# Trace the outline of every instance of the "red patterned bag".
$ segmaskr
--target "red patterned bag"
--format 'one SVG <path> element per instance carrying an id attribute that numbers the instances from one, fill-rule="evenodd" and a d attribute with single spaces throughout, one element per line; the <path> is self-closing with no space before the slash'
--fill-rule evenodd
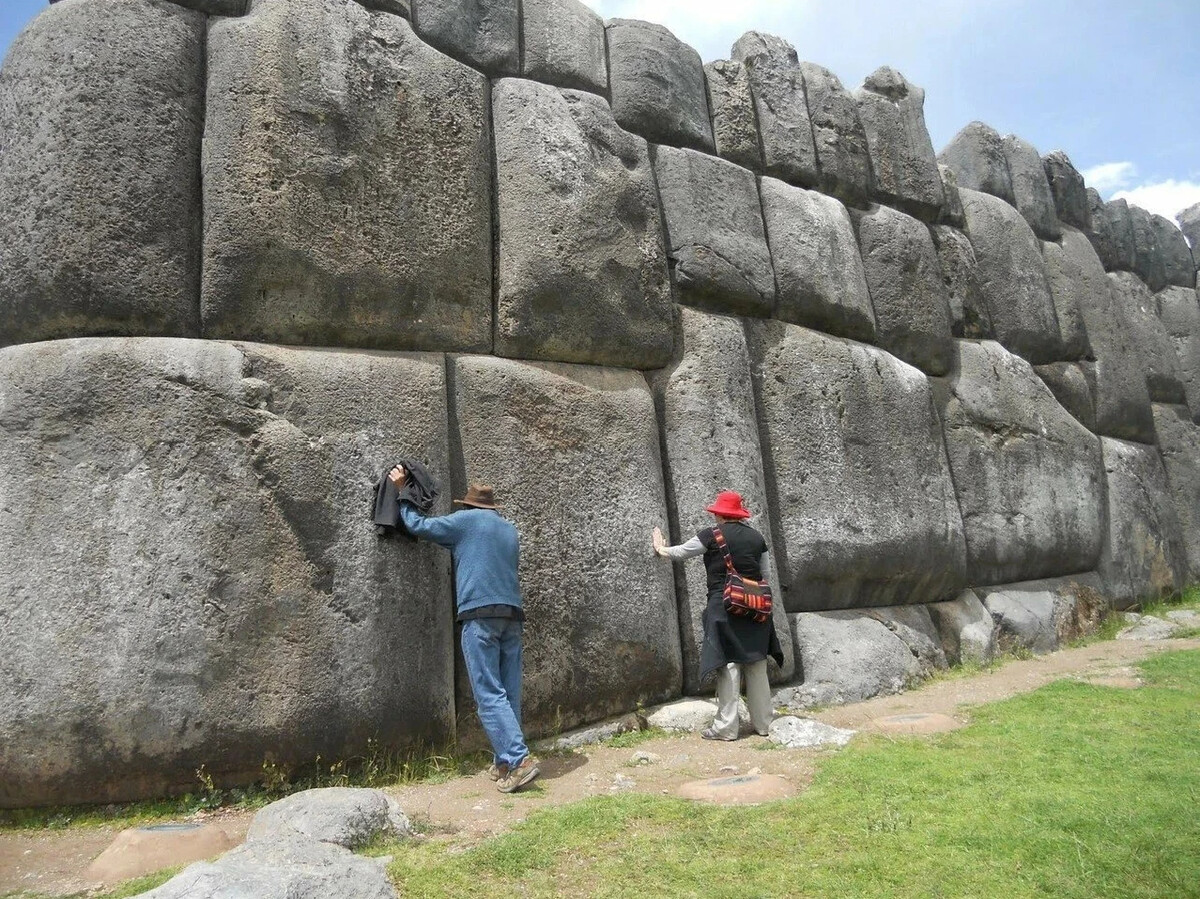
<path id="1" fill-rule="evenodd" d="M 729 614 L 752 618 L 756 623 L 766 622 L 771 616 L 773 604 L 770 586 L 764 581 L 759 581 L 745 577 L 736 571 L 727 544 L 719 526 L 714 526 L 713 530 L 714 538 L 723 555 L 727 573 L 723 596 L 724 607 Z"/>

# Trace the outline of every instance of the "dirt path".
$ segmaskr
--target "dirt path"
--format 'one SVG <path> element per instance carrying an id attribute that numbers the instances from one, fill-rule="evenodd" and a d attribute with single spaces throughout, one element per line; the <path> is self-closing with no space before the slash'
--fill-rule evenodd
<path id="1" fill-rule="evenodd" d="M 798 793 L 810 782 L 820 750 L 782 750 L 758 736 L 731 743 L 711 743 L 690 735 L 656 737 L 631 748 L 592 745 L 569 755 L 544 758 L 541 777 L 532 788 L 513 795 L 500 794 L 483 773 L 438 784 L 421 784 L 390 790 L 421 830 L 460 846 L 471 845 L 508 830 L 534 810 L 571 803 L 592 796 L 628 791 L 672 795 L 684 782 L 753 773 L 777 775 L 786 793 Z M 812 716 L 828 724 L 865 731 L 887 730 L 881 720 L 892 716 L 941 715 L 966 723 L 970 707 L 1027 692 L 1065 676 L 1117 687 L 1137 687 L 1135 663 L 1151 654 L 1165 650 L 1200 649 L 1200 639 L 1149 642 L 1109 641 L 1021 661 L 1013 661 L 990 673 L 938 681 L 909 692 L 830 709 Z M 33 895 L 64 896 L 90 889 L 83 875 L 90 861 L 114 839 L 117 827 L 30 832 L 0 831 L 0 897 L 26 890 Z M 221 811 L 200 817 L 217 821 L 232 836 L 240 840 L 249 824 L 251 812 Z"/>

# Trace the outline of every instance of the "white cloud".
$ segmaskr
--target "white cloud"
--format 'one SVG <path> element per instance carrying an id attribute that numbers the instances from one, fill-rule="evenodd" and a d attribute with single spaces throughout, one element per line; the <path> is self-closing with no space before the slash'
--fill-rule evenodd
<path id="1" fill-rule="evenodd" d="M 1115 193 L 1112 199 L 1123 199 L 1152 213 L 1160 215 L 1174 222 L 1177 214 L 1187 208 L 1200 202 L 1200 183 L 1189 181 L 1168 180 L 1141 185 Z"/>
<path id="2" fill-rule="evenodd" d="M 1089 187 L 1094 188 L 1104 196 L 1113 191 L 1124 189 L 1132 184 L 1137 175 L 1137 166 L 1131 162 L 1113 162 L 1101 164 L 1085 170 L 1081 173 Z"/>

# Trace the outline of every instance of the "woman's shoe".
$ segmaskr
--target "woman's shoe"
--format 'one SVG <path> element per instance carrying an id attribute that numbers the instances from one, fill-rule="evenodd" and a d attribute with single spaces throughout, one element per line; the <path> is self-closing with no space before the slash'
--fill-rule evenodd
<path id="1" fill-rule="evenodd" d="M 701 733 L 701 737 L 706 740 L 727 741 L 735 741 L 739 738 L 737 736 L 729 737 L 723 736 L 711 727 L 704 729 Z"/>

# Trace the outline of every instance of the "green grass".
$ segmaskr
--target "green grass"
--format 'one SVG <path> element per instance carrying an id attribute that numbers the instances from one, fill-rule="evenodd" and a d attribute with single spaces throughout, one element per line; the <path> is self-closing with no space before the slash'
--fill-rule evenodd
<path id="1" fill-rule="evenodd" d="M 725 809 L 647 796 L 600 797 L 567 807 L 536 812 L 509 834 L 466 852 L 438 840 L 399 849 L 389 870 L 403 895 L 410 897 L 520 895 L 646 896 L 943 897 L 1093 899 L 1200 898 L 1200 651 L 1157 655 L 1143 664 L 1147 687 L 1128 691 L 1063 680 L 1026 695 L 976 709 L 971 727 L 930 739 L 862 739 L 822 761 L 812 788 L 799 798 L 750 809 Z"/>

